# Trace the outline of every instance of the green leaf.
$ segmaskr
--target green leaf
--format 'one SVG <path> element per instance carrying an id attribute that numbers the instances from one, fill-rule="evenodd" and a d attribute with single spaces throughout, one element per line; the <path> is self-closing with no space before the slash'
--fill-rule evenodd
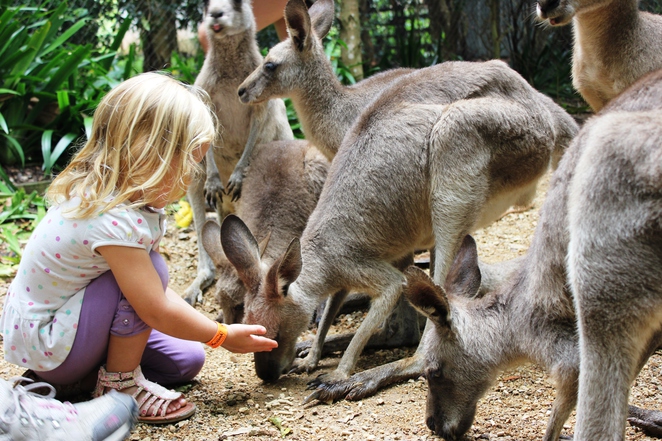
<path id="1" fill-rule="evenodd" d="M 12 85 L 15 85 L 21 79 L 20 75 L 23 75 L 34 60 L 39 50 L 42 46 L 45 38 L 50 28 L 51 25 L 49 21 L 44 27 L 40 28 L 34 33 L 30 39 L 27 47 L 22 52 L 20 58 L 10 73 L 10 77 L 16 77 Z"/>
<path id="2" fill-rule="evenodd" d="M 85 25 L 88 20 L 89 19 L 85 18 L 80 20 L 73 25 L 64 32 L 50 44 L 41 52 L 40 56 L 43 56 L 51 52 L 59 47 L 68 40 Z"/>
<path id="3" fill-rule="evenodd" d="M 7 125 L 7 123 L 4 117 L 0 111 L 0 128 L 7 134 L 9 134 L 9 129 Z"/>
<path id="4" fill-rule="evenodd" d="M 47 169 L 50 170 L 52 166 L 51 155 L 52 136 L 55 130 L 47 130 L 42 133 L 41 142 L 41 148 L 43 160 L 43 170 Z"/>
<path id="5" fill-rule="evenodd" d="M 93 117 L 91 116 L 86 116 L 83 121 L 84 122 L 85 132 L 86 136 L 88 140 L 90 139 L 92 135 Z"/>
<path id="6" fill-rule="evenodd" d="M 20 95 L 20 93 L 18 91 L 10 89 L 2 88 L 0 88 L 0 94 L 5 94 Z"/>
<path id="7" fill-rule="evenodd" d="M 69 95 L 68 91 L 64 90 L 58 90 L 57 93 L 58 106 L 61 112 L 64 112 L 70 105 Z"/>
<path id="8" fill-rule="evenodd" d="M 91 49 L 89 45 L 81 46 L 77 48 L 71 53 L 67 57 L 66 61 L 51 78 L 51 79 L 44 89 L 48 90 L 52 90 L 57 87 L 70 75 L 77 70 L 83 59 L 89 56 Z"/>
<path id="9" fill-rule="evenodd" d="M 4 169 L 0 165 L 0 193 L 9 194 L 13 193 L 17 190 L 10 180 Z"/>
<path id="10" fill-rule="evenodd" d="M 20 257 L 22 250 L 18 239 L 14 233 L 7 227 L 3 226 L 1 229 L 2 231 L 2 235 L 10 251 L 11 251 Z"/>
<path id="11" fill-rule="evenodd" d="M 16 153 L 19 158 L 21 162 L 22 167 L 26 166 L 25 165 L 25 157 L 22 146 L 21 145 L 15 138 L 8 134 L 4 134 L 3 136 L 9 141 L 9 147 Z"/>
<path id="12" fill-rule="evenodd" d="M 57 162 L 59 158 L 66 149 L 73 141 L 76 137 L 76 135 L 72 133 L 67 133 L 60 139 L 51 153 L 50 160 L 51 158 L 51 167 L 45 170 L 45 175 L 50 175 L 52 167 Z"/>

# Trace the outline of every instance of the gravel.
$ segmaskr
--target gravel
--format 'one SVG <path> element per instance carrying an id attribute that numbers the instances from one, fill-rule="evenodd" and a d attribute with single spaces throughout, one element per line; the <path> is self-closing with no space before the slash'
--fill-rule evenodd
<path id="1" fill-rule="evenodd" d="M 320 373 L 334 369 L 341 354 L 322 359 L 319 370 L 310 374 L 288 375 L 275 384 L 264 384 L 255 376 L 252 355 L 234 355 L 223 349 L 207 350 L 207 361 L 196 381 L 182 388 L 189 399 L 198 405 L 198 412 L 192 419 L 167 426 L 138 425 L 129 439 L 137 441 L 176 440 L 273 440 L 283 438 L 293 440 L 436 440 L 424 423 L 427 386 L 422 378 L 382 390 L 376 395 L 357 402 L 341 401 L 331 404 L 301 404 L 307 395 L 306 383 Z M 496 383 L 480 401 L 474 423 L 466 437 L 470 440 L 538 440 L 542 438 L 555 394 L 554 388 L 541 368 L 532 363 L 504 371 Z M 544 179 L 533 207 L 525 212 L 509 214 L 491 226 L 475 234 L 481 258 L 491 263 L 512 258 L 525 252 L 536 224 L 548 179 Z M 172 221 L 161 248 L 170 265 L 171 286 L 181 293 L 196 273 L 197 243 L 193 229 L 177 230 Z M 662 409 L 662 387 L 659 376 L 662 358 L 656 353 L 648 362 L 633 386 L 631 403 L 645 408 Z M 411 355 L 415 348 L 366 351 L 358 362 L 357 370 L 362 370 Z M 330 333 L 342 333 L 355 328 L 360 322 L 363 313 L 359 311 L 339 317 Z M 208 290 L 203 304 L 196 307 L 213 319 L 219 312 L 211 294 Z M 0 360 L 0 371 L 4 379 L 19 374 L 24 370 Z M 634 428 L 627 426 L 626 440 L 651 440 Z M 0 301 L 4 300 L 9 282 L 0 280 Z M 564 428 L 564 435 L 572 435 L 574 412 Z M 312 330 L 302 338 L 312 338 Z"/>

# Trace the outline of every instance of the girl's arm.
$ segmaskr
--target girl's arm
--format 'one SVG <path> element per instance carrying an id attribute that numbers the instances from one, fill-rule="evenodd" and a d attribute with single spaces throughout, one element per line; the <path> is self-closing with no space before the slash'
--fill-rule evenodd
<path id="1" fill-rule="evenodd" d="M 169 287 L 164 294 L 161 281 L 147 252 L 143 249 L 119 246 L 101 246 L 96 249 L 107 262 L 122 292 L 142 320 L 149 326 L 173 337 L 188 340 L 206 342 L 213 338 L 217 330 L 216 322 L 210 319 L 187 303 Z M 275 341 L 261 336 L 266 333 L 266 329 L 258 325 L 248 325 L 234 324 L 228 326 L 228 336 L 222 346 L 230 351 L 242 353 L 268 351 L 278 346 Z"/>

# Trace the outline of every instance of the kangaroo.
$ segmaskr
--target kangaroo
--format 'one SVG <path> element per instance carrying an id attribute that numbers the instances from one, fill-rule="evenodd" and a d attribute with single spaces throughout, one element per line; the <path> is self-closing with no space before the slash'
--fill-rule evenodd
<path id="1" fill-rule="evenodd" d="M 536 91 L 502 61 L 479 62 L 448 62 L 412 72 L 379 96 L 367 107 L 345 138 L 331 165 L 320 199 L 300 239 L 292 242 L 285 253 L 260 277 L 255 276 L 261 264 L 257 248 L 238 238 L 234 251 L 241 262 L 236 269 L 254 278 L 245 305 L 245 322 L 265 324 L 268 337 L 278 339 L 279 347 L 270 353 L 255 354 L 256 375 L 267 381 L 274 381 L 293 365 L 296 339 L 306 327 L 318 303 L 331 295 L 313 350 L 294 364 L 294 372 L 312 371 L 318 363 L 325 330 L 345 297 L 351 291 L 365 292 L 372 297 L 371 307 L 334 372 L 322 377 L 325 385 L 348 377 L 366 343 L 400 298 L 403 275 L 393 264 L 418 249 L 428 248 L 436 243 L 434 271 L 444 276 L 465 234 L 492 222 L 533 186 L 548 167 L 553 155 L 563 151 L 577 131 L 577 125 L 570 116 L 548 98 Z"/>
<path id="2" fill-rule="evenodd" d="M 272 48 L 264 59 L 260 67 L 250 74 L 240 86 L 238 92 L 240 99 L 247 104 L 257 104 L 274 97 L 291 97 L 307 138 L 323 151 L 331 161 L 334 157 L 345 135 L 365 107 L 377 96 L 404 76 L 413 73 L 414 69 L 394 69 L 370 77 L 352 86 L 346 87 L 339 82 L 326 55 L 322 40 L 327 35 L 334 20 L 334 0 L 318 0 L 308 9 L 303 0 L 289 0 L 286 6 L 284 15 L 290 37 Z M 373 338 L 370 347 L 384 347 L 384 345 L 412 345 L 411 333 L 420 333 L 413 316 L 414 312 L 406 302 L 400 302 L 394 316 L 389 318 L 389 326 L 384 328 L 386 334 Z M 514 203 L 514 211 L 530 207 L 536 192 L 536 185 L 532 185 L 528 192 L 523 192 L 519 200 Z M 397 337 L 401 331 L 405 341 L 399 341 Z M 555 152 L 554 164 L 560 155 Z M 340 341 L 345 341 L 349 336 L 343 336 Z M 398 324 L 402 329 L 395 331 Z"/>
<path id="3" fill-rule="evenodd" d="M 638 10 L 639 0 L 537 0 L 537 17 L 553 26 L 561 26 L 573 22 L 574 42 L 572 67 L 573 85 L 596 112 L 603 108 L 605 104 L 645 74 L 662 67 L 662 53 L 659 49 L 662 44 L 662 16 L 652 14 Z"/>
<path id="4" fill-rule="evenodd" d="M 236 97 L 237 87 L 249 73 L 259 66 L 262 60 L 255 37 L 255 21 L 249 0 L 206 0 L 204 10 L 204 20 L 209 46 L 201 71 L 194 84 L 209 92 L 222 130 L 219 137 L 223 143 L 209 150 L 206 159 L 206 180 L 196 180 L 190 185 L 187 196 L 193 210 L 195 227 L 199 238 L 206 218 L 205 195 L 210 204 L 216 205 L 220 220 L 227 213 L 234 210 L 231 202 L 237 200 L 241 193 L 245 168 L 249 164 L 252 152 L 260 144 L 277 140 L 293 140 L 293 134 L 288 122 L 285 106 L 282 100 L 270 100 L 255 106 L 244 106 Z M 196 278 L 184 293 L 184 298 L 191 304 L 202 300 L 202 290 L 214 281 L 214 265 L 203 246 L 199 246 L 198 269 Z M 224 202 L 223 194 L 226 190 L 228 196 Z"/>
<path id="5" fill-rule="evenodd" d="M 442 289 L 422 271 L 410 266 L 403 295 L 434 324 L 425 337 L 424 374 L 429 385 L 425 422 L 432 431 L 448 440 L 460 439 L 472 424 L 478 399 L 486 392 L 502 369 L 529 360 L 545 367 L 557 384 L 557 393 L 543 440 L 556 441 L 579 396 L 575 440 L 623 440 L 629 387 L 648 357 L 662 340 L 662 226 L 662 168 L 662 70 L 619 97 L 587 123 L 567 151 L 553 177 L 532 242 L 518 269 L 487 294 L 471 299 L 482 283 L 474 241 L 467 235 Z M 637 417 L 647 418 L 646 412 L 632 412 Z"/>
<path id="6" fill-rule="evenodd" d="M 330 160 L 334 157 L 345 135 L 364 108 L 378 95 L 401 77 L 414 71 L 410 69 L 393 69 L 372 76 L 348 87 L 339 82 L 326 55 L 322 40 L 328 34 L 334 19 L 334 0 L 317 0 L 308 10 L 304 0 L 289 0 L 286 6 L 284 16 L 290 37 L 271 48 L 261 64 L 239 85 L 238 94 L 243 103 L 255 105 L 276 97 L 290 97 L 307 139 L 320 149 Z"/>
<path id="7" fill-rule="evenodd" d="M 329 168 L 329 161 L 311 143 L 304 141 L 277 141 L 262 146 L 254 154 L 244 180 L 245 190 L 236 212 L 238 219 L 232 222 L 245 223 L 242 227 L 254 232 L 260 242 L 260 257 L 266 264 L 270 264 L 284 252 L 292 239 L 301 235 L 309 216 L 317 202 Z M 215 292 L 222 310 L 217 319 L 226 323 L 237 323 L 243 321 L 243 305 L 246 292 L 246 287 L 223 251 L 221 241 L 221 227 L 214 220 L 208 220 L 204 225 L 201 242 L 216 266 L 218 277 Z"/>

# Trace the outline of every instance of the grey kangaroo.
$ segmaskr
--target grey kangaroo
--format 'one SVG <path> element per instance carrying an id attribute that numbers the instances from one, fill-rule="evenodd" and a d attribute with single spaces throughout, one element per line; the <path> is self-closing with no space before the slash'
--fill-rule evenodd
<path id="1" fill-rule="evenodd" d="M 434 323 L 434 331 L 426 334 L 424 373 L 429 385 L 426 415 L 427 427 L 448 440 L 459 439 L 471 427 L 477 403 L 502 369 L 529 359 L 546 368 L 558 387 L 544 439 L 557 441 L 563 425 L 577 402 L 577 421 L 574 438 L 583 441 L 623 440 L 628 406 L 629 387 L 645 362 L 662 340 L 662 167 L 662 70 L 643 79 L 614 100 L 596 117 L 588 121 L 568 150 L 554 174 L 529 251 L 513 274 L 484 296 L 475 296 L 482 281 L 474 241 L 467 236 L 442 289 L 417 267 L 408 268 L 405 296 Z M 659 428 L 659 413 L 632 408 L 631 415 L 644 429 Z"/>
<path id="2" fill-rule="evenodd" d="M 236 213 L 238 217 L 228 216 L 227 220 L 235 223 L 237 228 L 243 228 L 259 240 L 260 257 L 265 264 L 269 265 L 284 252 L 292 239 L 301 235 L 309 216 L 317 202 L 329 168 L 329 162 L 321 152 L 307 141 L 281 141 L 266 144 L 256 151 L 250 165 L 246 171 L 244 192 Z M 216 295 L 221 307 L 221 312 L 217 319 L 226 323 L 237 323 L 243 321 L 243 310 L 246 287 L 223 251 L 221 241 L 221 227 L 214 220 L 208 220 L 204 226 L 201 241 L 202 245 L 215 263 L 218 276 L 216 287 Z"/>
<path id="3" fill-rule="evenodd" d="M 304 0 L 290 0 L 285 7 L 285 18 L 290 38 L 272 47 L 262 62 L 245 80 L 239 87 L 238 94 L 243 103 L 255 105 L 276 97 L 290 97 L 307 138 L 330 159 L 334 157 L 345 135 L 364 108 L 379 94 L 402 76 L 411 73 L 413 69 L 393 69 L 370 77 L 352 86 L 343 86 L 338 80 L 326 55 L 322 40 L 330 30 L 334 17 L 334 0 L 317 0 L 308 11 Z"/>
<path id="4" fill-rule="evenodd" d="M 645 74 L 662 67 L 662 16 L 652 14 L 638 10 L 639 0 L 537 0 L 537 17 L 553 26 L 565 25 L 573 21 L 574 43 L 572 68 L 573 84 L 596 113 L 609 101 Z"/>
<path id="5" fill-rule="evenodd" d="M 548 98 L 536 91 L 501 60 L 482 63 L 449 62 L 413 72 L 384 92 L 369 105 L 346 136 L 332 164 L 319 201 L 309 220 L 300 240 L 294 240 L 283 255 L 266 270 L 262 271 L 258 248 L 239 239 L 233 251 L 239 255 L 237 270 L 254 280 L 245 304 L 245 322 L 265 324 L 268 336 L 278 340 L 280 346 L 268 354 L 255 354 L 256 371 L 260 378 L 272 382 L 293 365 L 296 339 L 306 327 L 318 303 L 331 296 L 313 348 L 306 358 L 295 361 L 294 371 L 312 371 L 317 365 L 325 332 L 346 295 L 351 291 L 366 292 L 373 298 L 370 309 L 334 372 L 325 376 L 321 388 L 332 388 L 333 382 L 347 379 L 367 342 L 400 298 L 403 275 L 393 264 L 418 249 L 428 248 L 436 243 L 435 272 L 444 276 L 465 234 L 492 222 L 531 189 L 553 160 L 559 157 L 577 131 L 577 125 L 570 116 Z"/>
<path id="6" fill-rule="evenodd" d="M 206 179 L 195 180 L 189 188 L 187 196 L 193 210 L 195 227 L 199 238 L 206 218 L 205 195 L 210 204 L 216 205 L 220 220 L 226 214 L 234 210 L 232 202 L 238 199 L 241 193 L 245 168 L 249 164 L 252 152 L 259 144 L 277 140 L 292 140 L 293 136 L 282 100 L 270 100 L 255 106 L 245 106 L 236 97 L 236 90 L 245 77 L 259 65 L 262 60 L 255 37 L 255 23 L 250 2 L 246 0 L 207 0 L 204 9 L 204 20 L 209 47 L 202 69 L 194 83 L 209 92 L 222 130 L 219 137 L 223 143 L 212 147 L 206 157 Z M 202 299 L 202 290 L 214 281 L 214 265 L 204 248 L 199 245 L 198 270 L 196 278 L 184 293 L 184 297 L 191 305 Z"/>

